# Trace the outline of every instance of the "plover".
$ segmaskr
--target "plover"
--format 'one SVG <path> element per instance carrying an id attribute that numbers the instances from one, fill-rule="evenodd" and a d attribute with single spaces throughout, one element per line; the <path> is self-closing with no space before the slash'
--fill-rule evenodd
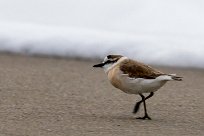
<path id="1" fill-rule="evenodd" d="M 130 59 L 127 57 L 120 55 L 109 55 L 105 57 L 103 62 L 99 64 L 94 65 L 93 67 L 99 67 L 103 68 L 108 77 L 109 80 L 112 85 L 126 93 L 131 94 L 137 94 L 141 96 L 142 100 L 136 103 L 133 110 L 133 113 L 136 114 L 139 108 L 141 103 L 143 102 L 144 108 L 144 117 L 139 117 L 136 119 L 151 119 L 148 114 L 147 112 L 145 100 L 146 100 L 153 96 L 155 91 L 156 91 L 160 88 L 168 81 L 174 81 L 172 80 L 178 81 L 182 81 L 182 77 L 177 76 L 174 74 L 166 74 L 140 62 Z M 146 98 L 143 94 L 143 93 L 149 93 L 149 94 Z"/>

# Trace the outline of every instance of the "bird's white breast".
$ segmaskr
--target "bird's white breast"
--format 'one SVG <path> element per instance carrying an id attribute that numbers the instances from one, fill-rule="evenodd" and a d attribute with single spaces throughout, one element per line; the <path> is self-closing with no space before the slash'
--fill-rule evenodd
<path id="1" fill-rule="evenodd" d="M 108 78 L 110 81 L 112 85 L 121 90 L 127 93 L 134 94 L 145 93 L 158 91 L 157 90 L 164 85 L 167 81 L 161 80 L 160 79 L 160 78 L 153 79 L 135 78 L 131 78 L 127 75 L 129 74 L 123 74 L 118 67 L 116 67 L 114 68 L 108 72 Z"/>

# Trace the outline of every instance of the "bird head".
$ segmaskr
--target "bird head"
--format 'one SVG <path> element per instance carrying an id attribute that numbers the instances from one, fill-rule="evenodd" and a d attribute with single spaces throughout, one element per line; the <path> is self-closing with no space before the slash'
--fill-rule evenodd
<path id="1" fill-rule="evenodd" d="M 123 57 L 122 55 L 109 55 L 105 57 L 102 63 L 97 64 L 92 67 L 95 67 L 104 68 L 105 72 L 106 71 L 111 68 L 114 64 L 118 62 L 119 59 Z"/>

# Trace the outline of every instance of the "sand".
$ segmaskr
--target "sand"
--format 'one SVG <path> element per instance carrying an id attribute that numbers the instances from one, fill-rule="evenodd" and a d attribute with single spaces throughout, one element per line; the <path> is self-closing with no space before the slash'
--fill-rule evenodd
<path id="1" fill-rule="evenodd" d="M 90 136 L 178 136 L 204 136 L 204 70 L 160 67 L 156 68 L 168 73 L 176 73 L 184 77 L 184 81 L 180 82 L 170 82 L 158 91 L 152 98 L 147 101 L 147 111 L 153 120 L 138 120 L 134 118 L 144 115 L 142 105 L 139 113 L 133 116 L 132 112 L 135 102 L 141 99 L 138 95 L 132 95 L 126 94 L 112 87 L 102 69 L 93 69 L 92 66 L 97 61 L 88 61 L 69 59 L 63 59 L 40 57 L 33 57 L 14 55 L 0 54 L 0 136 Z"/>

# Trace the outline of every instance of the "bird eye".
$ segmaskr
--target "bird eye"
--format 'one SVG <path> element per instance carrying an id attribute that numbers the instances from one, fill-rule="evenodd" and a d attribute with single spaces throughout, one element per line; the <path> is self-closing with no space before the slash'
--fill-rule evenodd
<path id="1" fill-rule="evenodd" d="M 108 60 L 104 63 L 108 64 L 112 62 L 111 60 Z"/>

